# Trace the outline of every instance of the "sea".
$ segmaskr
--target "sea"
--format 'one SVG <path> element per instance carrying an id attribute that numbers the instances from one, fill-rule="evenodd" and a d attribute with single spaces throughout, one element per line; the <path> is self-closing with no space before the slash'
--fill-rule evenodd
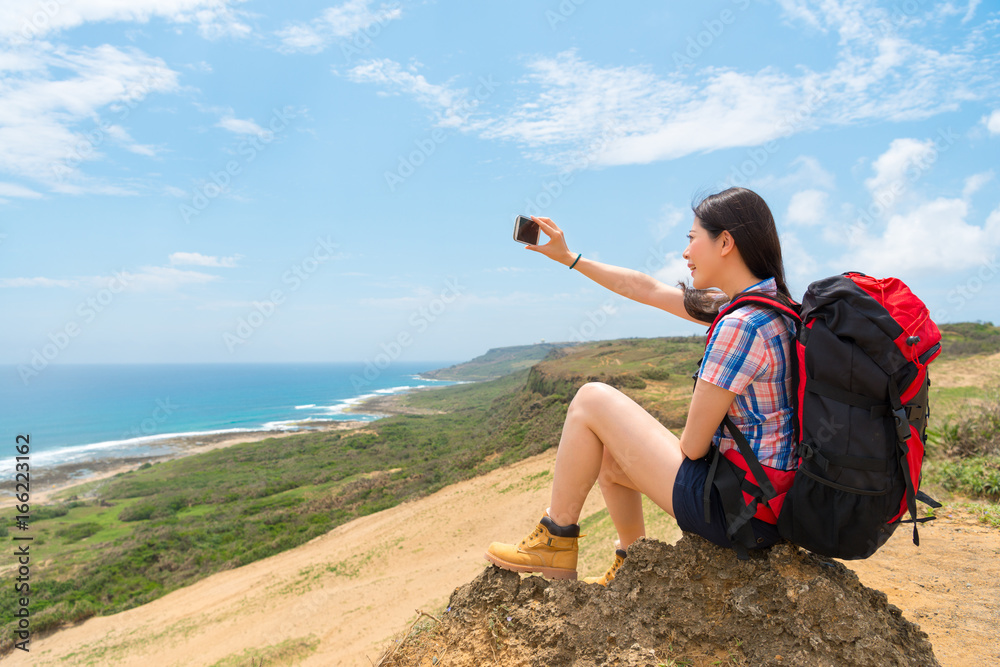
<path id="1" fill-rule="evenodd" d="M 370 397 L 402 393 L 413 389 L 456 384 L 422 377 L 422 373 L 449 366 L 454 362 L 392 363 L 383 368 L 354 363 L 164 364 L 51 365 L 25 381 L 15 366 L 0 366 L 0 420 L 4 442 L 0 446 L 0 471 L 5 477 L 14 469 L 15 441 L 18 435 L 29 435 L 31 469 L 68 464 L 82 465 L 97 459 L 168 455 L 177 452 L 177 437 L 260 431 L 290 431 L 306 429 L 313 422 L 332 420 L 375 420 L 381 415 L 345 412 Z"/>

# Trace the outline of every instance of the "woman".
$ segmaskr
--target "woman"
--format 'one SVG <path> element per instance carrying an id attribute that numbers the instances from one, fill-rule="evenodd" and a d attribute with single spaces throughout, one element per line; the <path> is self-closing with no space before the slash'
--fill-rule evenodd
<path id="1" fill-rule="evenodd" d="M 679 439 L 629 397 L 605 384 L 589 383 L 580 388 L 569 406 L 557 454 L 550 507 L 533 532 L 516 546 L 493 542 L 484 556 L 503 569 L 540 573 L 548 577 L 575 579 L 580 512 L 594 481 L 598 481 L 619 538 L 614 563 L 603 576 L 586 581 L 607 585 L 622 564 L 630 544 L 644 535 L 641 493 L 674 517 L 683 530 L 696 533 L 722 546 L 732 546 L 726 535 L 727 524 L 717 490 L 710 493 L 710 522 L 705 519 L 704 491 L 712 446 L 725 453 L 737 446 L 720 425 L 727 414 L 748 440 L 763 465 L 782 472 L 793 468 L 794 437 L 790 367 L 785 361 L 793 335 L 788 321 L 772 310 L 750 306 L 724 316 L 715 327 L 699 372 L 684 429 Z M 695 216 L 683 256 L 691 270 L 693 288 L 668 286 L 640 272 L 591 261 L 569 251 L 562 231 L 549 218 L 534 218 L 550 241 L 529 248 L 574 269 L 618 294 L 694 322 L 712 323 L 722 306 L 744 291 L 764 291 L 792 303 L 785 284 L 779 241 L 770 209 L 756 193 L 742 188 L 732 188 L 706 198 L 693 208 Z M 770 546 L 779 540 L 775 526 L 759 517 L 770 518 L 763 507 L 750 522 L 758 549 Z"/>

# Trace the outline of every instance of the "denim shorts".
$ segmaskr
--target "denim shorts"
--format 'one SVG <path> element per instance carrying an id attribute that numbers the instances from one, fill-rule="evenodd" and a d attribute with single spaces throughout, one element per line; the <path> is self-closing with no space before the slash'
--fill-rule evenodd
<path id="1" fill-rule="evenodd" d="M 704 488 L 710 466 L 710 458 L 706 457 L 698 460 L 685 459 L 678 471 L 673 490 L 673 507 L 676 520 L 679 526 L 683 531 L 697 534 L 722 547 L 732 548 L 732 544 L 726 535 L 728 525 L 722 507 L 721 498 L 717 489 L 713 488 L 710 497 L 711 522 L 706 523 L 704 515 Z M 757 543 L 755 550 L 772 546 L 781 539 L 775 525 L 754 518 L 750 521 Z"/>

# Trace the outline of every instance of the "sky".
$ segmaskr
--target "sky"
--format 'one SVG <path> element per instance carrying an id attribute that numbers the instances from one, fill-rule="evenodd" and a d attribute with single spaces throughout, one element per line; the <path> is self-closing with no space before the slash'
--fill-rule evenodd
<path id="1" fill-rule="evenodd" d="M 570 249 L 588 258 L 640 270 L 672 284 L 689 276 L 682 258 L 694 201 L 733 185 L 753 188 L 769 203 L 778 224 L 791 291 L 798 298 L 812 280 L 852 270 L 903 279 L 926 303 L 937 322 L 998 321 L 1000 222 L 1000 8 L 995 2 L 742 0 L 609 3 L 592 0 L 275 2 L 240 0 L 0 0 L 0 292 L 8 322 L 0 331 L 0 363 L 13 365 L 26 383 L 51 364 L 224 362 L 461 361 L 498 347 L 533 343 L 698 334 L 704 328 L 625 300 L 511 240 L 517 214 L 549 216 L 564 230 Z"/>

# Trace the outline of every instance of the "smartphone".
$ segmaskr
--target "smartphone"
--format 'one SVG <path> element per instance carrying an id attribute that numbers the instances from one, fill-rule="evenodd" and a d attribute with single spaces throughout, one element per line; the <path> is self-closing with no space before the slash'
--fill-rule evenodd
<path id="1" fill-rule="evenodd" d="M 539 233 L 540 229 L 537 223 L 533 221 L 530 217 L 518 215 L 515 221 L 513 237 L 515 241 L 528 245 L 537 245 L 539 240 Z"/>

